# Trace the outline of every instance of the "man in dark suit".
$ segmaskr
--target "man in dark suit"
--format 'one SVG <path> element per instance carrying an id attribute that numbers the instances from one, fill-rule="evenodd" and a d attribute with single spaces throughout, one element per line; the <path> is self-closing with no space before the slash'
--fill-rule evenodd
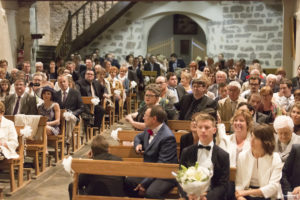
<path id="1" fill-rule="evenodd" d="M 76 71 L 75 70 L 75 62 L 71 61 L 68 61 L 66 65 L 66 70 L 67 68 L 70 72 L 70 73 L 72 76 L 73 81 L 75 82 L 81 78 L 80 74 Z"/>
<path id="2" fill-rule="evenodd" d="M 152 108 L 148 108 L 145 113 L 144 118 L 145 123 L 147 128 L 144 132 L 137 135 L 134 140 L 134 146 L 137 153 L 143 153 L 144 158 L 144 162 L 163 163 L 177 163 L 177 146 L 175 138 L 172 132 L 164 122 L 167 117 L 165 112 L 161 106 L 153 106 Z M 175 186 L 174 180 L 170 179 L 141 178 L 130 177 L 126 179 L 126 185 L 128 194 L 133 196 L 137 196 L 136 192 L 140 196 L 144 196 L 147 198 L 151 198 L 160 199 Z"/>
<path id="3" fill-rule="evenodd" d="M 156 71 L 157 73 L 156 77 L 160 76 L 160 68 L 159 64 L 156 63 L 156 57 L 153 55 L 151 55 L 149 59 L 149 62 L 144 65 L 144 71 Z"/>
<path id="4" fill-rule="evenodd" d="M 174 92 L 172 93 L 174 93 L 176 97 L 176 102 L 174 103 L 176 103 L 181 100 L 184 95 L 187 94 L 187 93 L 182 85 L 178 85 L 178 82 L 176 74 L 173 72 L 168 72 L 167 76 L 166 76 L 168 84 L 168 89 L 172 91 Z"/>
<path id="5" fill-rule="evenodd" d="M 174 53 L 173 52 L 170 56 L 169 68 L 169 72 L 175 72 L 175 69 L 180 68 L 185 68 L 186 65 L 185 64 L 183 60 L 179 59 L 177 59 L 177 55 Z"/>
<path id="6" fill-rule="evenodd" d="M 291 151 L 286 161 L 282 171 L 282 178 L 280 182 L 281 182 L 282 190 L 285 196 L 286 195 L 288 191 L 293 191 L 293 194 L 297 194 L 300 195 L 300 169 L 299 171 L 300 165 L 300 144 L 294 144 L 292 147 Z"/>
<path id="7" fill-rule="evenodd" d="M 74 128 L 76 124 L 79 119 L 79 115 L 84 111 L 84 105 L 83 105 L 80 93 L 76 90 L 72 88 L 69 87 L 69 84 L 68 77 L 63 75 L 58 77 L 58 84 L 61 89 L 61 90 L 57 92 L 57 99 L 61 109 L 65 109 L 70 112 L 70 110 L 74 116 L 75 114 L 76 118 L 77 119 L 70 119 L 70 120 L 66 122 L 66 143 L 67 145 L 71 144 L 72 138 L 72 133 Z"/>
<path id="8" fill-rule="evenodd" d="M 5 104 L 5 115 L 12 115 L 21 114 L 30 115 L 34 115 L 38 114 L 37 108 L 36 97 L 32 96 L 25 92 L 26 84 L 24 79 L 17 79 L 14 84 L 15 90 L 15 94 L 11 94 L 7 96 L 6 96 L 4 104 Z"/>
<path id="9" fill-rule="evenodd" d="M 194 79 L 192 83 L 192 89 L 193 93 L 192 94 L 188 94 L 182 97 L 182 98 L 178 103 L 174 104 L 174 105 L 179 112 L 179 120 L 191 120 L 191 118 L 194 113 L 209 110 L 214 110 L 215 113 L 210 113 L 215 116 L 216 116 L 217 104 L 214 100 L 210 98 L 205 95 L 207 90 L 207 81 L 205 77 L 203 77 L 199 79 Z"/>
<path id="10" fill-rule="evenodd" d="M 94 70 L 90 69 L 87 69 L 85 74 L 85 78 L 80 80 L 76 82 L 76 86 L 82 97 L 83 96 L 87 96 L 98 97 L 100 101 L 101 100 L 103 99 L 104 90 L 105 88 L 98 82 L 94 79 L 95 75 Z M 103 115 L 104 117 L 105 111 L 101 105 L 100 106 L 100 102 L 98 105 L 94 106 L 94 127 L 98 127 L 100 131 Z"/>
<path id="11" fill-rule="evenodd" d="M 199 165 L 204 167 L 209 168 L 213 165 L 213 175 L 210 181 L 210 185 L 209 189 L 206 194 L 200 197 L 200 200 L 220 200 L 225 199 L 227 189 L 229 181 L 230 166 L 229 163 L 229 154 L 219 147 L 213 143 L 213 137 L 216 132 L 216 123 L 214 117 L 208 114 L 202 113 L 196 117 L 197 128 L 197 132 L 199 139 L 199 143 L 185 148 L 182 153 L 180 161 L 180 164 L 186 167 L 194 166 L 197 161 Z M 189 199 L 198 199 L 193 194 L 189 194 Z M 186 195 L 183 191 L 183 195 L 186 196 Z"/>
<path id="12" fill-rule="evenodd" d="M 117 196 L 121 197 L 125 196 L 123 188 L 124 177 L 116 176 L 93 175 L 89 174 L 80 174 L 78 184 L 79 193 L 89 195 L 112 196 Z M 108 144 L 103 136 L 97 135 L 93 140 L 91 144 L 91 150 L 88 155 L 91 158 L 95 160 L 109 160 L 122 161 L 122 159 L 118 157 L 108 153 Z M 72 196 L 73 182 L 69 186 L 69 194 L 70 200 L 72 200 Z"/>

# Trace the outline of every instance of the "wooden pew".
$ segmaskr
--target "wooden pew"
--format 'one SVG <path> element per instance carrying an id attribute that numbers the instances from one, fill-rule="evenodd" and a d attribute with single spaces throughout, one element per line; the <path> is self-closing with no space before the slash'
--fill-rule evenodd
<path id="1" fill-rule="evenodd" d="M 81 97 L 82 99 L 83 104 L 88 105 L 90 108 L 90 112 L 93 116 L 94 114 L 94 106 L 91 100 L 94 98 L 92 97 L 83 96 Z M 84 125 L 86 128 L 85 132 L 86 134 L 86 142 L 90 141 L 92 139 L 93 133 L 93 127 L 91 127 L 88 125 Z"/>
<path id="2" fill-rule="evenodd" d="M 65 109 L 61 109 L 60 118 L 60 132 L 57 136 L 55 135 L 48 135 L 47 138 L 48 142 L 48 146 L 50 146 L 54 144 L 55 150 L 55 161 L 56 163 L 61 159 L 61 161 L 64 157 L 64 153 L 65 137 L 65 120 L 64 115 Z M 59 152 L 60 154 L 60 158 L 59 160 Z"/>
<path id="3" fill-rule="evenodd" d="M 168 120 L 167 123 L 168 127 L 173 131 L 183 130 L 190 131 L 190 125 L 191 121 L 183 120 Z"/>
<path id="4" fill-rule="evenodd" d="M 93 200 L 100 199 L 98 200 L 109 199 L 135 199 L 140 200 L 144 198 L 112 197 L 95 196 L 85 195 L 78 195 L 78 180 L 79 174 L 109 175 L 118 176 L 146 177 L 157 178 L 161 178 L 172 179 L 175 177 L 170 173 L 173 171 L 177 171 L 179 166 L 176 164 L 149 163 L 140 162 L 120 161 L 97 160 L 76 159 L 72 159 L 72 168 L 74 171 L 73 194 L 73 200 Z"/>
<path id="5" fill-rule="evenodd" d="M 46 166 L 46 157 L 47 143 L 46 124 L 49 118 L 42 116 L 39 121 L 38 128 L 42 130 L 41 140 L 26 140 L 26 148 L 27 156 L 31 156 L 34 157 L 35 169 L 35 173 L 37 177 L 40 173 L 39 160 L 39 156 L 41 153 L 41 172 L 43 172 L 45 170 Z M 10 115 L 8 116 L 7 114 L 6 118 L 14 122 L 14 116 Z"/>
<path id="6" fill-rule="evenodd" d="M 23 184 L 23 174 L 24 170 L 23 166 L 24 160 L 24 142 L 23 137 L 20 133 L 20 130 L 24 127 L 22 126 L 17 126 L 15 127 L 18 135 L 18 141 L 19 145 L 16 151 L 19 156 L 19 158 L 11 159 L 5 159 L 1 161 L 0 162 L 0 170 L 7 169 L 9 170 L 10 180 L 10 188 L 11 192 L 15 192 L 17 188 L 16 186 L 15 179 L 15 168 L 17 169 L 18 173 L 17 179 L 18 181 L 18 188 L 20 188 Z"/>

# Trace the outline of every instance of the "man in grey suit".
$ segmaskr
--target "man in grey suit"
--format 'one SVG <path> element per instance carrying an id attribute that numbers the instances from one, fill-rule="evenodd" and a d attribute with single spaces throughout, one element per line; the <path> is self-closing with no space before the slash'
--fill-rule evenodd
<path id="1" fill-rule="evenodd" d="M 21 114 L 30 115 L 34 115 L 38 114 L 37 108 L 36 97 L 32 96 L 25 92 L 26 85 L 24 79 L 17 79 L 14 84 L 15 89 L 15 93 L 10 95 L 6 96 L 4 104 L 5 104 L 6 111 L 5 109 L 5 115 L 12 115 Z"/>
<path id="2" fill-rule="evenodd" d="M 182 85 L 178 85 L 178 82 L 176 74 L 173 72 L 169 72 L 166 77 L 167 79 L 168 85 L 168 89 L 173 92 L 176 98 L 176 99 L 175 103 L 179 102 L 184 95 L 187 94 L 187 93 Z"/>
<path id="3" fill-rule="evenodd" d="M 167 119 L 167 115 L 164 110 L 161 106 L 153 106 L 152 108 L 148 108 L 145 113 L 144 118 L 145 123 L 147 127 L 144 132 L 137 135 L 134 140 L 134 146 L 137 153 L 143 153 L 144 157 L 144 162 L 163 163 L 178 163 L 177 157 L 176 142 L 174 135 L 167 125 L 163 122 Z M 143 196 L 149 198 L 162 199 L 164 194 L 170 191 L 176 184 L 175 180 L 171 179 L 140 178 L 132 177 L 126 178 L 126 190 L 130 196 Z"/>

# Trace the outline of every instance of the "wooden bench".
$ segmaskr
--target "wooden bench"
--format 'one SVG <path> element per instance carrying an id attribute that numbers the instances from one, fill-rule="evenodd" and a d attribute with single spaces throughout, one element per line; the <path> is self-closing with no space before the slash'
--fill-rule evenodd
<path id="1" fill-rule="evenodd" d="M 18 135 L 18 141 L 19 145 L 16 151 L 19 156 L 19 158 L 11 159 L 5 159 L 1 161 L 0 162 L 0 170 L 7 169 L 9 170 L 10 180 L 10 188 L 11 192 L 15 192 L 16 188 L 17 189 L 15 181 L 15 169 L 17 169 L 18 173 L 18 179 L 17 177 L 18 184 L 18 188 L 20 188 L 23 184 L 23 175 L 24 169 L 23 171 L 24 155 L 24 141 L 23 137 L 20 133 L 20 130 L 24 127 L 22 126 L 17 126 L 15 127 Z"/>
<path id="2" fill-rule="evenodd" d="M 61 158 L 61 161 L 64 157 L 64 153 L 65 137 L 65 119 L 63 113 L 64 115 L 65 110 L 63 109 L 61 109 L 60 118 L 60 133 L 57 135 L 48 135 L 47 138 L 48 142 L 48 146 L 50 146 L 54 144 L 55 150 L 55 162 L 57 163 Z M 59 159 L 59 155 L 60 153 L 60 157 Z"/>
<path id="3" fill-rule="evenodd" d="M 74 171 L 73 194 L 73 200 L 93 200 L 100 199 L 98 200 L 109 199 L 133 199 L 140 200 L 144 198 L 112 197 L 95 196 L 87 195 L 79 195 L 78 190 L 78 180 L 79 174 L 109 175 L 118 176 L 146 177 L 155 178 L 174 179 L 174 176 L 170 173 L 173 171 L 177 171 L 179 166 L 176 164 L 151 163 L 138 162 L 122 161 L 94 160 L 78 159 L 72 159 L 72 168 Z"/>
<path id="4" fill-rule="evenodd" d="M 39 156 L 41 153 L 41 172 L 43 172 L 45 170 L 46 166 L 46 159 L 47 141 L 46 124 L 49 118 L 42 116 L 41 115 L 38 126 L 38 130 L 40 130 L 42 131 L 41 140 L 26 140 L 26 148 L 27 156 L 31 156 L 34 157 L 35 169 L 35 173 L 37 177 L 40 173 L 39 160 Z M 14 116 L 10 115 L 8 116 L 7 114 L 6 118 L 14 122 Z"/>
<path id="5" fill-rule="evenodd" d="M 183 130 L 190 131 L 190 125 L 191 121 L 183 120 L 168 120 L 167 123 L 168 127 L 173 131 L 178 132 L 176 131 Z"/>

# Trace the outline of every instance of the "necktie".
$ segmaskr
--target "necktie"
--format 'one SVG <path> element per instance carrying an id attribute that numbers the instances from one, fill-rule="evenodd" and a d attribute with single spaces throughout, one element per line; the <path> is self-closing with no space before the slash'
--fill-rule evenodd
<path id="1" fill-rule="evenodd" d="M 204 146 L 200 144 L 198 145 L 198 149 L 205 149 L 209 151 L 210 151 L 211 147 L 212 146 Z"/>
<path id="2" fill-rule="evenodd" d="M 18 97 L 13 113 L 13 115 L 16 115 L 18 111 L 20 102 L 20 98 L 22 97 L 18 96 Z"/>
<path id="3" fill-rule="evenodd" d="M 29 76 L 30 75 L 26 74 L 26 80 L 27 84 L 29 81 Z"/>
<path id="4" fill-rule="evenodd" d="M 147 131 L 151 137 L 153 135 L 153 131 L 150 129 L 147 130 Z"/>
<path id="5" fill-rule="evenodd" d="M 65 90 L 63 93 L 63 103 L 65 103 L 67 96 L 67 94 Z"/>
<path id="6" fill-rule="evenodd" d="M 237 101 L 232 101 L 231 104 L 232 113 L 234 113 L 237 105 Z"/>

